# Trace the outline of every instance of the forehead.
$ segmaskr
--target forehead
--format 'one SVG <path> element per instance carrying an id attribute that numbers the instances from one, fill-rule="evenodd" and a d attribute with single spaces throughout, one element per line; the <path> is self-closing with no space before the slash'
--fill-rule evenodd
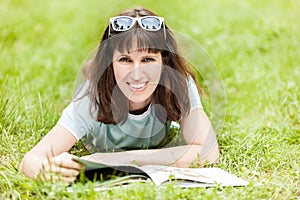
<path id="1" fill-rule="evenodd" d="M 146 52 L 148 48 L 148 46 L 144 44 L 142 46 L 138 40 L 139 39 L 135 36 L 136 37 L 132 37 L 130 41 L 127 42 L 122 44 L 124 44 L 124 45 L 122 45 L 116 46 L 118 47 L 114 50 L 118 50 L 117 51 L 122 53 L 139 52 Z M 127 45 L 125 46 L 125 44 Z"/>
<path id="2" fill-rule="evenodd" d="M 150 52 L 146 50 L 142 49 L 144 50 L 138 49 L 134 49 L 127 52 L 128 51 L 123 52 L 119 52 L 116 48 L 114 51 L 114 57 L 122 56 L 139 57 L 151 56 L 152 57 L 157 57 L 161 55 L 160 52 Z"/>
<path id="3" fill-rule="evenodd" d="M 165 42 L 160 40 L 161 39 L 157 33 L 148 31 L 144 31 L 143 29 L 133 29 L 122 33 L 118 34 L 112 37 L 110 42 L 112 49 L 115 49 L 122 53 L 136 51 L 143 51 L 155 53 L 160 52 L 163 48 Z"/>

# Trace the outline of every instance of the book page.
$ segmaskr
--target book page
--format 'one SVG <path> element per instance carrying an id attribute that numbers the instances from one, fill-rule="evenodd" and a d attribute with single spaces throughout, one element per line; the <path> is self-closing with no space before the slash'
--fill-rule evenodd
<path id="1" fill-rule="evenodd" d="M 128 186 L 130 184 L 140 182 L 138 183 L 143 183 L 147 182 L 147 177 L 140 175 L 129 175 L 127 176 L 119 177 L 109 180 L 102 182 L 94 182 L 93 187 L 94 185 L 94 191 L 103 191 L 110 190 L 114 188 L 124 188 Z M 67 189 L 67 192 L 74 192 L 74 188 L 70 185 Z"/>
<path id="2" fill-rule="evenodd" d="M 147 165 L 141 167 L 151 178 L 156 185 L 160 185 L 169 180 L 178 180 L 178 184 L 183 187 L 205 187 L 214 186 L 219 183 L 221 186 L 244 186 L 248 184 L 248 182 L 241 179 L 232 174 L 229 173 L 221 169 L 217 168 L 180 168 L 167 166 Z M 187 181 L 181 181 L 185 179 Z"/>

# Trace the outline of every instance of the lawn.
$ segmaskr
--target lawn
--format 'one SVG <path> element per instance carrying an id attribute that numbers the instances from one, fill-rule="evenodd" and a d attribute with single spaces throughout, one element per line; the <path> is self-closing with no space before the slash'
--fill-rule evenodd
<path id="1" fill-rule="evenodd" d="M 0 7 L 0 149 L 0 199 L 300 199 L 300 193 L 300 55 L 300 2 L 292 0 L 249 0 L 245 1 L 223 0 L 202 1 L 192 0 L 186 2 L 166 0 L 162 1 L 121 1 L 67 0 L 63 1 L 55 0 L 34 1 L 30 0 L 0 0 Z M 214 121 L 221 120 L 221 124 L 216 127 L 221 154 L 219 162 L 216 166 L 233 173 L 251 183 L 245 187 L 222 187 L 203 189 L 181 189 L 172 184 L 164 188 L 158 188 L 149 182 L 145 184 L 133 184 L 126 188 L 100 192 L 94 192 L 92 183 L 83 185 L 78 183 L 73 185 L 74 193 L 68 193 L 64 183 L 53 184 L 30 180 L 20 173 L 18 168 L 24 154 L 38 142 L 58 120 L 61 112 L 71 99 L 81 65 L 88 55 L 96 46 L 109 18 L 125 8 L 144 6 L 165 17 L 168 26 L 180 33 L 187 35 L 204 48 L 215 65 L 210 71 L 218 78 L 221 90 L 209 90 L 208 97 L 203 97 L 209 117 Z M 209 101 L 214 94 L 222 94 L 219 102 Z M 70 151 L 78 155 L 83 154 L 78 145 Z M 203 70 L 199 79 L 206 77 Z M 205 81 L 210 82 L 204 78 L 203 85 L 205 90 Z M 218 110 L 224 114 L 218 116 Z"/>

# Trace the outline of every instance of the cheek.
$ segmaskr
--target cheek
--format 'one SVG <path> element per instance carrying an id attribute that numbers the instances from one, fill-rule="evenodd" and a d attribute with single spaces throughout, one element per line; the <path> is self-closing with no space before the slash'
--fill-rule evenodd
<path id="1" fill-rule="evenodd" d="M 125 68 L 120 67 L 116 66 L 117 67 L 113 67 L 113 71 L 114 71 L 115 78 L 118 83 L 123 80 L 128 72 Z"/>
<path id="2" fill-rule="evenodd" d="M 158 82 L 158 79 L 159 81 L 161 75 L 162 69 L 161 65 L 154 65 L 156 66 L 151 66 L 146 69 L 148 70 L 146 70 L 149 77 L 156 82 Z"/>

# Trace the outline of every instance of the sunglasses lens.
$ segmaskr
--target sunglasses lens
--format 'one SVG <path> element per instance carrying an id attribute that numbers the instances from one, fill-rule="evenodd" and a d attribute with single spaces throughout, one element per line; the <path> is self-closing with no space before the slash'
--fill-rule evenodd
<path id="1" fill-rule="evenodd" d="M 133 21 L 131 18 L 124 17 L 120 17 L 115 19 L 114 18 L 112 25 L 113 29 L 116 31 L 125 31 L 130 29 L 132 25 Z"/>
<path id="2" fill-rule="evenodd" d="M 161 21 L 158 18 L 154 17 L 144 17 L 146 18 L 142 18 L 141 21 L 141 25 L 142 25 L 144 29 L 152 31 L 156 31 L 160 29 L 161 25 Z"/>

